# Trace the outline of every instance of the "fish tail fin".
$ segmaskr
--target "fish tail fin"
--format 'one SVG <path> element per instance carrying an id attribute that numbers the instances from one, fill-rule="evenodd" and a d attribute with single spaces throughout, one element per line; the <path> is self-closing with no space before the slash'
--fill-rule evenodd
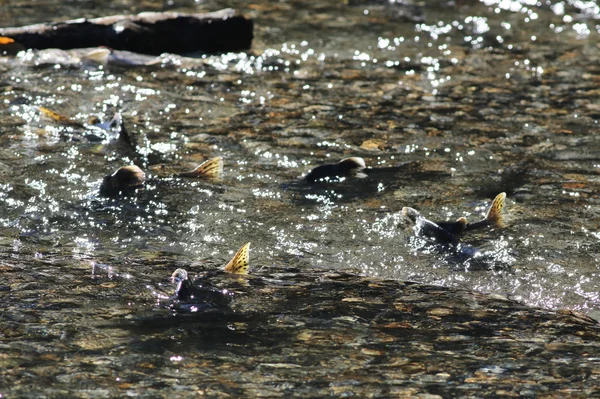
<path id="1" fill-rule="evenodd" d="M 505 204 L 506 194 L 504 191 L 496 196 L 491 205 L 486 216 L 485 220 L 499 227 L 504 227 L 504 217 L 502 213 Z"/>
<path id="2" fill-rule="evenodd" d="M 224 267 L 224 271 L 235 274 L 247 274 L 249 266 L 249 252 L 250 242 L 248 242 L 238 251 L 228 264 Z"/>
<path id="3" fill-rule="evenodd" d="M 213 179 L 218 179 L 222 178 L 223 174 L 223 158 L 219 156 L 208 160 L 204 162 L 197 167 L 193 170 L 188 172 L 180 173 L 179 176 L 186 177 L 203 177 Z"/>

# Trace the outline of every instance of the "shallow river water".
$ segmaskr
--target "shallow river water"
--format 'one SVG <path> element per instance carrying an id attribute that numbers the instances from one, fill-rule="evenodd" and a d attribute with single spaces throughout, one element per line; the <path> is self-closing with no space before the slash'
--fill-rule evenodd
<path id="1" fill-rule="evenodd" d="M 264 361 L 252 372 L 279 377 L 254 388 L 247 384 L 258 376 L 239 372 L 229 386 L 207 371 L 229 361 L 239 365 L 273 345 L 253 328 L 253 323 L 281 323 L 282 331 L 329 318 L 340 340 L 360 346 L 359 355 L 340 353 L 346 363 L 386 350 L 361 344 L 385 345 L 357 327 L 344 338 L 345 324 L 363 323 L 381 310 L 346 315 L 326 308 L 310 315 L 311 300 L 298 293 L 298 309 L 286 286 L 315 291 L 315 309 L 341 295 L 332 281 L 355 278 L 356 287 L 415 282 L 458 289 L 463 297 L 487 293 L 546 310 L 574 310 L 600 318 L 600 197 L 600 8 L 593 1 L 458 1 L 454 2 L 332 1 L 312 2 L 159 1 L 0 2 L 0 27 L 74 18 L 149 11 L 208 12 L 230 7 L 254 21 L 254 40 L 250 52 L 186 57 L 165 54 L 153 65 L 99 65 L 76 58 L 82 53 L 32 50 L 0 59 L 0 291 L 4 306 L 1 336 L 7 370 L 0 395 L 26 397 L 32 385 L 54 382 L 63 388 L 38 396 L 70 397 L 66 387 L 79 386 L 78 396 L 157 395 L 164 386 L 190 394 L 247 396 L 372 394 L 409 396 L 421 393 L 459 395 L 468 391 L 420 390 L 379 391 L 361 378 L 347 374 L 337 386 L 317 370 L 305 372 L 324 382 L 305 389 L 284 374 L 297 366 L 292 353 Z M 163 304 L 174 289 L 168 278 L 180 266 L 195 274 L 223 266 L 241 245 L 251 241 L 251 277 L 243 281 L 220 276 L 218 285 L 249 296 L 232 315 L 188 317 L 193 311 Z M 492 260 L 482 266 L 457 262 L 414 241 L 400 209 L 410 205 L 432 220 L 481 219 L 495 194 L 506 191 L 505 226 L 465 235 L 462 241 L 485 251 Z M 39 110 L 42 106 L 84 124 L 93 115 L 107 121 L 118 111 L 138 145 L 134 152 L 110 138 L 98 142 L 88 130 L 52 121 Z M 139 195 L 112 201 L 97 196 L 102 177 L 133 161 L 143 167 L 151 180 Z M 310 186 L 298 180 L 311 168 L 352 156 L 365 158 L 367 177 Z M 218 182 L 169 177 L 216 156 L 224 157 L 226 175 Z M 327 369 L 334 360 L 320 357 L 321 347 L 306 344 L 304 355 Z M 398 358 L 387 362 L 413 376 L 424 363 Z M 279 311 L 261 302 L 285 296 L 287 302 Z M 300 341 L 324 334 L 325 326 L 298 334 Z M 452 372 L 437 370 L 431 384 L 445 384 Z M 188 385 L 205 372 L 213 388 Z M 178 386 L 179 365 L 185 364 L 188 381 Z M 55 363 L 63 369 L 51 378 Z M 213 329 L 198 327 L 208 320 Z"/>

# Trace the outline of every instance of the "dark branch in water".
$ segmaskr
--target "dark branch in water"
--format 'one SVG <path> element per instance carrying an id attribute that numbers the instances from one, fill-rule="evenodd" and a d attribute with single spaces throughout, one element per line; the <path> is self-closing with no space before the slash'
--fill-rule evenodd
<path id="1" fill-rule="evenodd" d="M 80 19 L 54 23 L 48 23 L 19 27 L 0 28 L 0 35 L 12 39 L 25 48 L 43 49 L 48 48 L 71 49 L 104 46 L 119 50 L 126 50 L 140 53 L 158 55 L 165 52 L 176 53 L 202 52 L 213 53 L 239 51 L 250 49 L 253 37 L 253 21 L 240 16 L 235 16 L 232 8 L 206 14 L 185 14 L 169 12 L 161 13 L 143 13 L 136 15 L 120 15 L 91 19 Z"/>

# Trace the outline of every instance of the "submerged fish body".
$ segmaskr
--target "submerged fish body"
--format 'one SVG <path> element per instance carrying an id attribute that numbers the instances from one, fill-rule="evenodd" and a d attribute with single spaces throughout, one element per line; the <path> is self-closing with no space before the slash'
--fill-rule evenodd
<path id="1" fill-rule="evenodd" d="M 367 180 L 360 180 L 361 190 L 356 189 L 356 182 L 355 178 L 362 179 L 368 176 L 364 173 L 365 169 L 365 161 L 359 157 L 351 157 L 344 159 L 337 163 L 320 165 L 315 167 L 303 176 L 294 180 L 283 182 L 278 184 L 279 188 L 291 193 L 294 201 L 301 203 L 312 204 L 327 199 L 327 201 L 348 201 L 364 195 L 369 190 L 366 186 Z"/>
<path id="2" fill-rule="evenodd" d="M 384 191 L 388 192 L 397 190 L 404 186 L 407 180 L 423 181 L 432 179 L 437 180 L 446 176 L 446 172 L 426 171 L 420 162 L 411 161 L 392 164 L 383 163 L 372 167 L 367 167 L 364 160 L 359 157 L 351 157 L 334 164 L 329 164 L 317 166 L 299 179 L 284 182 L 279 184 L 280 188 L 292 194 L 294 201 L 299 204 L 312 204 L 326 202 L 348 202 L 382 196 Z"/>
<path id="3" fill-rule="evenodd" d="M 362 172 L 366 167 L 364 159 L 360 157 L 349 157 L 351 158 L 346 158 L 335 164 L 326 164 L 315 167 L 309 173 L 304 176 L 304 180 L 309 183 L 331 182 L 340 180 L 344 178 L 352 176 L 362 178 L 367 176 Z"/>
<path id="4" fill-rule="evenodd" d="M 461 234 L 467 230 L 468 222 L 466 218 L 462 217 L 455 221 L 445 221 L 435 222 L 438 226 L 447 232 L 453 235 L 453 236 L 457 236 Z"/>
<path id="5" fill-rule="evenodd" d="M 188 301 L 201 302 L 211 306 L 226 305 L 232 295 L 230 291 L 217 289 L 210 287 L 209 278 L 214 272 L 194 279 L 190 279 L 185 269 L 179 268 L 173 272 L 171 279 L 177 286 L 173 298 L 182 301 Z M 250 243 L 247 243 L 238 251 L 227 265 L 221 270 L 227 273 L 236 274 L 247 274 L 249 266 L 249 251 Z"/>
<path id="6" fill-rule="evenodd" d="M 409 219 L 413 223 L 413 230 L 415 237 L 425 241 L 425 246 L 432 248 L 445 255 L 445 257 L 452 265 L 459 265 L 468 269 L 483 269 L 494 263 L 494 259 L 490 255 L 475 247 L 461 243 L 450 231 L 434 222 L 427 219 L 414 209 L 405 206 L 402 210 L 403 215 Z"/>
<path id="7" fill-rule="evenodd" d="M 181 301 L 190 301 L 196 304 L 201 304 L 207 308 L 223 307 L 229 304 L 231 297 L 231 292 L 210 286 L 210 279 L 211 273 L 192 279 L 189 278 L 187 272 L 183 269 L 177 269 L 172 276 L 172 281 L 177 284 L 175 293 L 172 298 Z"/>

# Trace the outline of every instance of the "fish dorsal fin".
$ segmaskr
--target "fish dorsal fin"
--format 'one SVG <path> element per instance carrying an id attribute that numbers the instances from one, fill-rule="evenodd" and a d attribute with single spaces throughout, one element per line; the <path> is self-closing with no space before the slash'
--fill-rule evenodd
<path id="1" fill-rule="evenodd" d="M 247 274 L 249 266 L 249 249 L 250 243 L 247 243 L 239 250 L 228 264 L 224 267 L 224 271 L 235 274 Z"/>
<path id="2" fill-rule="evenodd" d="M 491 205 L 486 216 L 485 220 L 490 222 L 500 227 L 504 227 L 504 224 L 502 212 L 505 204 L 506 194 L 504 191 L 496 196 Z"/>
<path id="3" fill-rule="evenodd" d="M 145 180 L 145 174 L 138 166 L 134 165 L 128 165 L 118 169 L 112 176 L 118 179 L 118 183 L 124 186 L 137 186 L 143 184 Z"/>
<path id="4" fill-rule="evenodd" d="M 457 222 L 460 223 L 465 226 L 469 224 L 468 220 L 464 217 L 461 217 L 457 219 Z"/>
<path id="5" fill-rule="evenodd" d="M 350 169 L 362 169 L 366 168 L 366 164 L 363 158 L 361 157 L 350 157 L 348 158 L 343 159 L 337 164 L 340 165 L 346 165 Z"/>
<path id="6" fill-rule="evenodd" d="M 219 156 L 214 158 L 213 158 L 206 161 L 201 164 L 192 171 L 180 173 L 179 176 L 186 177 L 202 177 L 214 179 L 218 179 L 222 178 L 223 174 L 223 158 Z"/>

